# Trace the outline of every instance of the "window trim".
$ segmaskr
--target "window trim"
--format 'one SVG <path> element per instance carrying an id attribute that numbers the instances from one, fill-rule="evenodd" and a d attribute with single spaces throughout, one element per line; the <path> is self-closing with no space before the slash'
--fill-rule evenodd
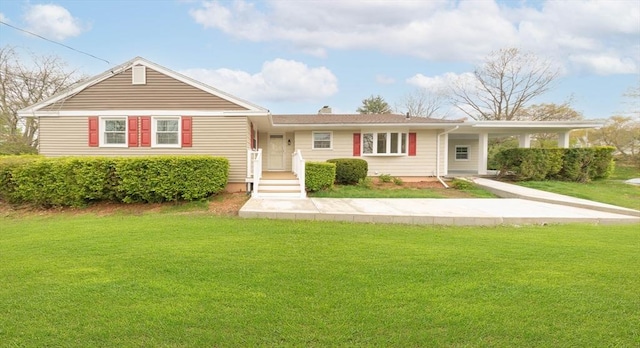
<path id="1" fill-rule="evenodd" d="M 333 131 L 312 131 L 312 150 L 333 150 Z M 329 135 L 329 147 L 327 148 L 322 148 L 316 147 L 316 145 L 315 134 L 319 134 L 321 133 L 328 133 Z"/>
<path id="2" fill-rule="evenodd" d="M 409 132 L 401 131 L 368 131 L 366 132 L 361 132 L 361 156 L 368 156 L 391 157 L 408 156 L 409 150 Z M 378 133 L 382 133 L 386 134 L 386 138 L 385 153 L 378 153 Z M 372 143 L 373 147 L 371 153 L 365 152 L 364 140 L 367 134 L 373 135 Z M 396 147 L 397 152 L 391 152 L 391 134 L 398 134 L 397 140 L 398 139 Z M 404 146 L 402 140 L 404 134 Z M 402 152 L 403 148 L 404 148 L 405 152 Z"/>
<path id="3" fill-rule="evenodd" d="M 182 148 L 182 118 L 179 116 L 153 116 L 151 120 L 151 148 Z M 177 137 L 177 144 L 157 144 L 157 120 L 177 120 L 178 124 Z"/>
<path id="4" fill-rule="evenodd" d="M 98 132 L 99 142 L 98 141 L 99 147 L 112 148 L 125 148 L 129 146 L 128 139 L 128 120 L 127 116 L 99 116 Z M 124 135 L 125 142 L 120 144 L 109 144 L 105 142 L 106 121 L 110 121 L 111 120 L 121 120 L 125 122 L 125 130 L 123 131 Z"/>
<path id="5" fill-rule="evenodd" d="M 469 161 L 469 147 L 470 149 L 469 145 L 455 145 L 454 150 L 454 160 L 457 161 Z M 466 149 L 466 154 L 465 152 L 466 158 L 458 158 L 458 148 L 462 148 Z"/>

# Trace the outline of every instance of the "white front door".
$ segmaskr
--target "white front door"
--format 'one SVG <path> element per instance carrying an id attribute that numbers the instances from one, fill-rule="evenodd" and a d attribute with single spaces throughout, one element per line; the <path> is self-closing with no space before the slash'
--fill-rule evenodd
<path id="1" fill-rule="evenodd" d="M 284 170 L 284 135 L 272 134 L 269 135 L 268 156 L 268 170 Z"/>

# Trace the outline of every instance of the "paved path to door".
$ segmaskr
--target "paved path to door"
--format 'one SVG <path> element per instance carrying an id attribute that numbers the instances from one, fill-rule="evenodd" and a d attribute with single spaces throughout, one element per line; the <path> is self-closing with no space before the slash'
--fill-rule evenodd
<path id="1" fill-rule="evenodd" d="M 575 201 L 570 197 L 552 194 L 545 196 L 545 192 L 536 190 L 521 192 L 518 186 L 485 179 L 475 179 L 479 185 L 486 187 L 495 182 L 499 188 L 518 198 L 482 199 L 346 199 L 324 198 L 288 199 L 251 199 L 240 209 L 239 216 L 246 218 L 260 218 L 306 220 L 325 220 L 379 223 L 428 224 L 447 225 L 479 225 L 567 223 L 626 224 L 640 224 L 640 212 L 633 210 L 583 200 Z"/>

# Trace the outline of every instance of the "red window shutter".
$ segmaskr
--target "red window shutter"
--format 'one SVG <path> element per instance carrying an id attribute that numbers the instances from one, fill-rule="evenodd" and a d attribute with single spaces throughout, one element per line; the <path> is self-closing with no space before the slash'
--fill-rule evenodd
<path id="1" fill-rule="evenodd" d="M 409 148 L 408 155 L 411 156 L 416 156 L 416 133 L 409 133 Z"/>
<path id="2" fill-rule="evenodd" d="M 250 143 L 249 147 L 253 150 L 255 150 L 254 145 L 255 136 L 254 132 L 253 123 L 250 123 Z"/>
<path id="3" fill-rule="evenodd" d="M 360 156 L 361 152 L 360 143 L 361 145 L 361 134 L 359 133 L 353 133 L 353 156 Z"/>
<path id="4" fill-rule="evenodd" d="M 145 147 L 150 147 L 151 145 L 151 117 L 147 116 L 142 116 L 144 117 L 140 117 L 140 145 L 138 146 Z"/>
<path id="5" fill-rule="evenodd" d="M 88 146 L 93 147 L 98 147 L 99 145 L 99 118 L 97 117 L 88 117 Z"/>
<path id="6" fill-rule="evenodd" d="M 128 117 L 128 146 L 131 147 L 137 147 L 138 145 L 138 117 L 135 117 L 132 116 Z"/>
<path id="7" fill-rule="evenodd" d="M 183 116 L 181 120 L 182 124 L 182 147 L 192 147 L 192 117 L 188 116 Z"/>

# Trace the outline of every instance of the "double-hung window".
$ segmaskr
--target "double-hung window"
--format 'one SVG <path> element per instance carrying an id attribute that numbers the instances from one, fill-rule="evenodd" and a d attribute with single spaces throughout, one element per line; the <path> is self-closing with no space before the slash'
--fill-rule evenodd
<path id="1" fill-rule="evenodd" d="M 313 149 L 332 149 L 332 132 L 313 132 Z"/>
<path id="2" fill-rule="evenodd" d="M 180 117 L 154 117 L 152 124 L 152 146 L 157 147 L 180 147 Z"/>
<path id="3" fill-rule="evenodd" d="M 455 160 L 460 161 L 464 161 L 469 159 L 469 147 L 467 146 L 455 146 Z"/>
<path id="4" fill-rule="evenodd" d="M 407 133 L 395 132 L 377 132 L 375 133 L 362 133 L 362 153 L 366 155 L 407 155 Z"/>
<path id="5" fill-rule="evenodd" d="M 100 120 L 101 125 L 100 126 L 101 131 L 99 136 L 100 138 L 100 146 L 107 147 L 127 147 L 127 117 L 101 117 Z"/>

